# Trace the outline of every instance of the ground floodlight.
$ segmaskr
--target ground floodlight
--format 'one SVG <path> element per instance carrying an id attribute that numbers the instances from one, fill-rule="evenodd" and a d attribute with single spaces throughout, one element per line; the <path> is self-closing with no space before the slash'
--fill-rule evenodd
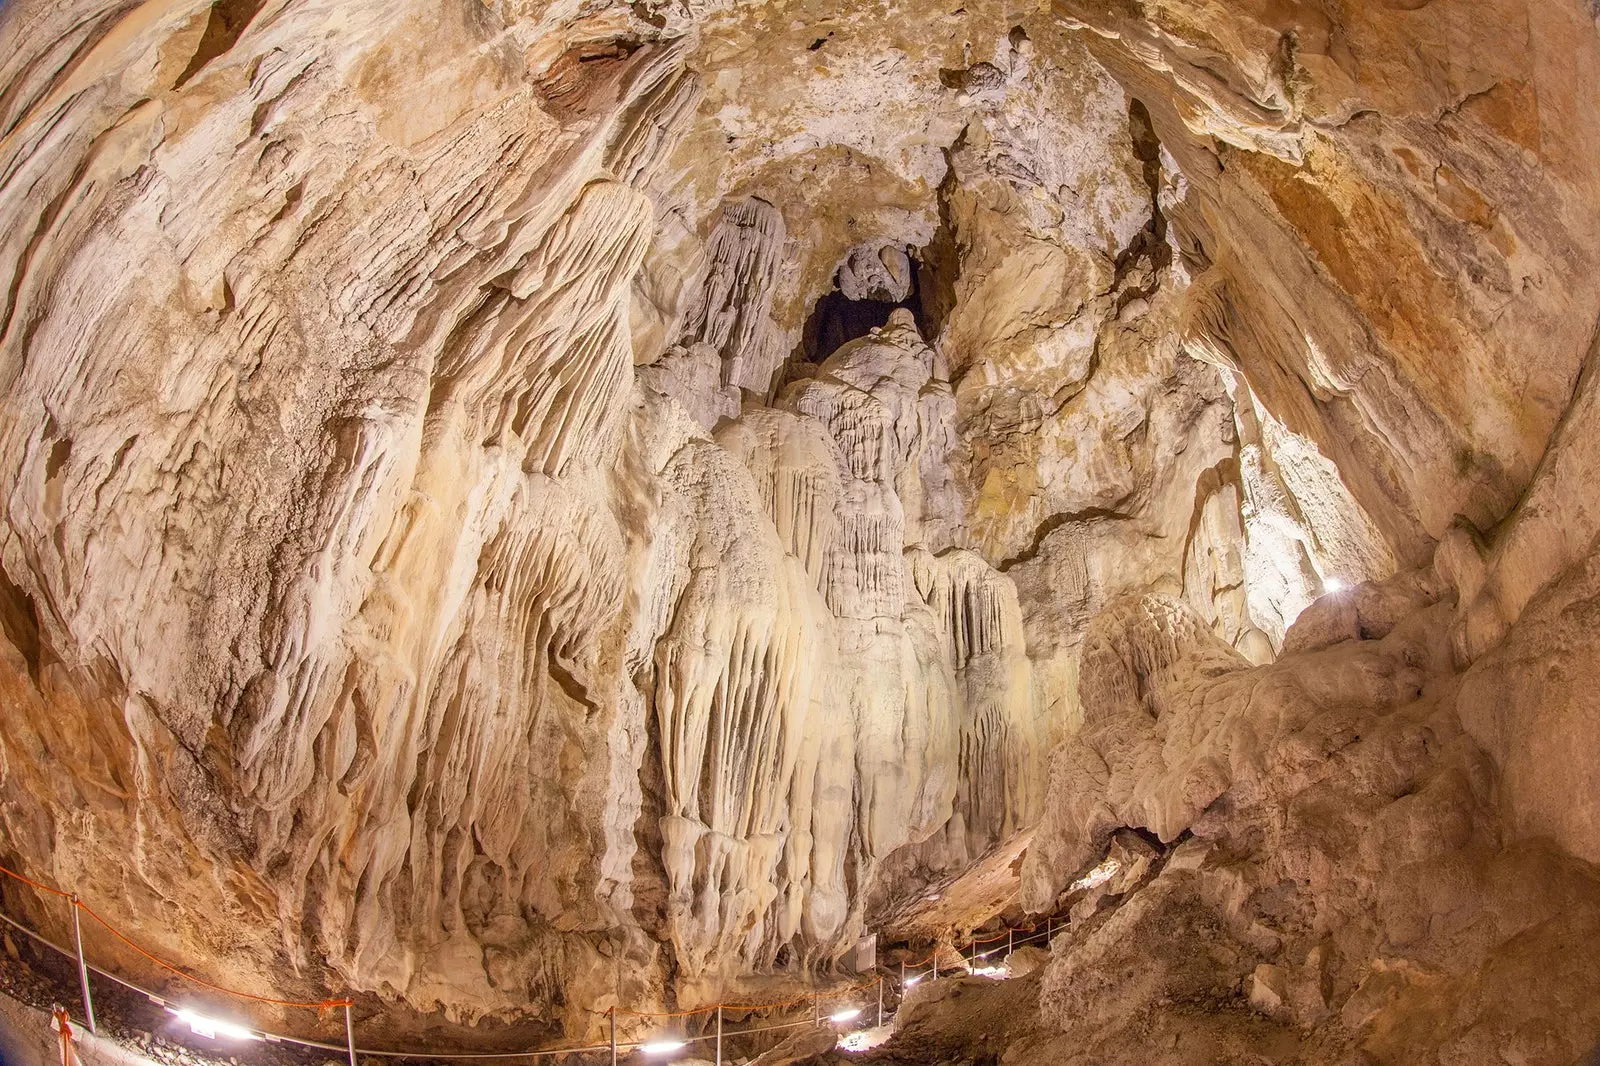
<path id="1" fill-rule="evenodd" d="M 178 1019 L 186 1024 L 195 1034 L 211 1039 L 224 1038 L 244 1040 L 261 1040 L 262 1037 L 246 1028 L 233 1023 L 204 1016 L 186 1008 L 171 1011 Z"/>
<path id="2" fill-rule="evenodd" d="M 680 1041 L 664 1040 L 643 1044 L 639 1049 L 646 1054 L 664 1054 L 679 1050 L 685 1047 L 687 1043 Z"/>

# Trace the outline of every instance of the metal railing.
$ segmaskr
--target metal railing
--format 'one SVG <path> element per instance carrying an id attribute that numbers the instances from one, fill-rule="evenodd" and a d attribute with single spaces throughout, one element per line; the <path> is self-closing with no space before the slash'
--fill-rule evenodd
<path id="1" fill-rule="evenodd" d="M 619 1053 L 664 1043 L 659 1040 L 617 1041 L 617 1014 L 643 1018 L 685 1018 L 715 1013 L 714 1032 L 672 1037 L 672 1049 L 714 1040 L 716 1066 L 722 1066 L 723 1036 L 736 1037 L 823 1024 L 821 1004 L 875 988 L 877 1026 L 884 1021 L 884 976 L 844 989 L 814 992 L 772 1003 L 715 1003 L 684 1011 L 640 1011 L 614 1006 L 607 1011 L 609 1034 L 607 1043 L 509 1052 L 440 1052 L 362 1048 L 356 1046 L 352 1013 L 353 1000 L 346 998 L 305 1001 L 287 1000 L 231 989 L 195 976 L 139 946 L 84 903 L 78 895 L 42 884 L 0 865 L 0 873 L 42 892 L 68 901 L 72 909 L 73 945 L 67 948 L 0 911 L 0 921 L 75 962 L 87 1029 L 98 1035 L 89 978 L 91 971 L 150 1000 L 158 1007 L 180 1016 L 196 1014 L 153 990 L 88 961 L 84 952 L 80 914 L 86 915 L 131 950 L 165 971 L 202 988 L 250 1002 L 322 1012 L 337 1008 L 343 1009 L 346 1041 L 343 1045 L 250 1027 L 233 1026 L 253 1038 L 348 1054 L 350 1066 L 358 1066 L 357 1056 L 443 1060 L 531 1059 L 561 1055 L 609 1052 L 612 1066 L 616 1066 Z M 975 948 L 1004 939 L 1007 954 L 1023 943 L 1052 935 L 1054 915 L 1043 924 L 1012 930 L 984 940 L 972 939 L 956 951 L 960 962 L 947 971 L 973 970 L 972 964 L 997 954 L 1000 947 L 979 955 Z M 811 1018 L 724 1032 L 724 1012 L 780 1009 L 811 1003 Z M 930 974 L 909 972 L 931 963 L 931 979 L 940 977 L 939 946 L 929 957 L 916 963 L 900 962 L 900 996 Z M 970 959 L 962 952 L 973 949 Z"/>
<path id="2" fill-rule="evenodd" d="M 1025 927 L 1008 927 L 1006 931 L 987 938 L 972 938 L 960 947 L 953 947 L 959 961 L 949 969 L 972 971 L 972 964 L 1004 952 L 1007 958 L 1019 946 L 1042 939 L 1047 943 L 1053 935 L 1056 915 L 1049 915 L 1044 922 Z M 942 948 L 937 945 L 927 958 L 911 963 L 902 960 L 900 964 L 900 983 L 902 991 L 928 976 L 935 980 L 940 976 L 939 956 Z M 979 953 L 975 949 L 986 944 L 996 943 L 1006 941 L 1005 947 Z M 923 966 L 931 966 L 927 974 L 914 973 Z"/>

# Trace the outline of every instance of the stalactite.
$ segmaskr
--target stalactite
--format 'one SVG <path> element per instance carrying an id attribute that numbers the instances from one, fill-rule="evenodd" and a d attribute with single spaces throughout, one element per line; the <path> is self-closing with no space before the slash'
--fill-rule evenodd
<path id="1" fill-rule="evenodd" d="M 782 263 L 786 234 L 782 214 L 771 204 L 755 198 L 727 204 L 706 248 L 709 261 L 704 286 L 688 313 L 678 344 L 706 343 L 718 351 L 724 360 L 724 382 L 765 394 L 784 354 L 776 329 L 769 316 L 777 275 Z"/>
<path id="2" fill-rule="evenodd" d="M 2 0 L 0 32 L 0 857 L 95 904 L 161 957 L 267 995 L 352 997 L 371 1038 L 483 1022 L 474 1043 L 591 1043 L 605 1011 L 745 997 L 738 983 L 830 978 L 887 916 L 941 935 L 1028 849 L 1029 903 L 1076 912 L 1041 988 L 1071 1025 L 1105 1006 L 1137 1016 L 1138 1039 L 1060 1044 L 1108 1061 L 1170 1046 L 1158 1007 L 1233 1004 L 1216 1016 L 1309 1055 L 1573 1061 L 1596 966 L 1561 953 L 1539 1025 L 1504 1027 L 1501 988 L 1546 961 L 1535 942 L 1583 943 L 1597 842 L 1592 673 L 1595 321 L 1600 313 L 1594 0 L 1341 0 L 1336 4 L 1112 3 L 913 6 L 374 0 Z M 1176 958 L 1221 942 L 1226 980 L 1194 995 L 1116 963 L 1154 942 Z M 3 901 L 61 935 L 64 909 L 8 889 Z M 1112 841 L 1129 852 L 1114 887 L 1080 881 Z M 1054 816 L 1032 838 L 1055 744 Z M 1144 990 L 1088 1000 L 1121 976 Z"/>
<path id="3" fill-rule="evenodd" d="M 667 473 L 686 505 L 678 512 L 686 527 L 685 567 L 669 626 L 657 642 L 654 663 L 654 707 L 667 805 L 662 818 L 665 866 L 672 891 L 666 921 L 682 963 L 691 973 L 729 957 L 746 957 L 760 946 L 749 939 L 750 923 L 763 919 L 778 896 L 768 888 L 791 818 L 787 803 L 811 706 L 811 675 L 824 635 L 810 578 L 798 559 L 783 550 L 753 482 L 729 454 L 711 446 L 690 446 L 675 458 Z"/>
<path id="4" fill-rule="evenodd" d="M 975 554 L 956 549 L 937 556 L 919 549 L 906 552 L 915 590 L 933 614 L 945 658 L 961 682 L 963 697 L 959 731 L 959 786 L 954 800 L 950 845 L 959 862 L 974 858 L 1034 816 L 1042 799 L 1043 751 L 1048 730 L 1037 706 L 1025 649 L 1021 615 L 1014 584 Z"/>
<path id="5" fill-rule="evenodd" d="M 815 421 L 774 409 L 761 409 L 745 415 L 717 434 L 717 442 L 740 458 L 753 477 L 764 509 L 789 554 L 796 556 L 820 588 L 824 562 L 837 535 L 840 484 L 836 446 Z"/>

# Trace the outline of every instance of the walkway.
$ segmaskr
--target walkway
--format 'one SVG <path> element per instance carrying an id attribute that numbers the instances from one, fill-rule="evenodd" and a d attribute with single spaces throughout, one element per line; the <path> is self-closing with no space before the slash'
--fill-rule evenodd
<path id="1" fill-rule="evenodd" d="M 195 976 L 139 946 L 72 893 L 42 884 L 0 865 L 0 873 L 43 893 L 69 902 L 75 943 L 70 947 L 56 943 L 1 912 L 0 920 L 74 962 L 77 969 L 81 995 L 81 1020 L 92 1033 L 97 1031 L 89 975 L 95 973 L 143 996 L 187 1024 L 199 1036 L 288 1043 L 345 1054 L 352 1066 L 356 1066 L 358 1056 L 447 1060 L 535 1059 L 544 1057 L 608 1052 L 613 1066 L 621 1053 L 666 1054 L 696 1043 L 714 1042 L 715 1063 L 721 1066 L 723 1037 L 734 1037 L 829 1023 L 844 1025 L 869 1012 L 870 999 L 877 1025 L 883 1025 L 886 977 L 881 974 L 871 980 L 846 988 L 808 993 L 791 999 L 768 1003 L 717 1003 L 679 1012 L 641 1011 L 618 1007 L 609 1011 L 609 1038 L 606 1043 L 508 1052 L 438 1052 L 357 1047 L 350 998 L 303 1001 L 285 1000 L 232 989 Z M 86 916 L 126 947 L 181 980 L 240 1001 L 321 1012 L 343 1010 L 346 1041 L 341 1044 L 276 1033 L 210 1017 L 86 960 L 80 916 Z M 1001 970 L 988 962 L 995 956 L 1050 937 L 1056 920 L 1053 916 L 1044 923 L 967 941 L 951 960 L 943 947 L 916 963 L 900 963 L 897 985 L 901 995 L 922 981 L 953 973 L 994 974 Z M 808 1018 L 724 1032 L 723 1013 L 790 1008 L 810 1004 Z M 643 1041 L 617 1041 L 616 1016 L 666 1019 L 664 1030 L 670 1034 Z M 689 1036 L 687 1019 L 705 1016 L 710 1032 Z M 823 1003 L 842 1004 L 841 1009 L 823 1013 Z M 980 953 L 980 947 L 1005 943 Z"/>

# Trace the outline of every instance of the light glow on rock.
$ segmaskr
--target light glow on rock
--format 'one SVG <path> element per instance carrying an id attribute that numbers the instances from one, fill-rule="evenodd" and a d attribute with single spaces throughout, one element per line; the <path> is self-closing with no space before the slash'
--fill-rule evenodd
<path id="1" fill-rule="evenodd" d="M 893 1035 L 894 1029 L 892 1024 L 886 1024 L 881 1026 L 849 1032 L 841 1036 L 837 1046 L 839 1050 L 847 1052 L 857 1052 L 869 1050 L 884 1043 Z"/>
<path id="2" fill-rule="evenodd" d="M 647 1043 L 640 1046 L 640 1051 L 646 1054 L 667 1054 L 681 1049 L 686 1046 L 686 1042 L 678 1041 L 664 1040 Z"/>
<path id="3" fill-rule="evenodd" d="M 230 1022 L 210 1018 L 185 1008 L 173 1011 L 178 1020 L 183 1022 L 197 1035 L 212 1039 L 222 1038 L 242 1040 L 262 1040 L 261 1036 L 243 1027 Z"/>
<path id="4" fill-rule="evenodd" d="M 1071 885 L 1070 891 L 1086 890 L 1094 888 L 1108 881 L 1120 871 L 1122 862 L 1113 858 L 1108 858 Z"/>

